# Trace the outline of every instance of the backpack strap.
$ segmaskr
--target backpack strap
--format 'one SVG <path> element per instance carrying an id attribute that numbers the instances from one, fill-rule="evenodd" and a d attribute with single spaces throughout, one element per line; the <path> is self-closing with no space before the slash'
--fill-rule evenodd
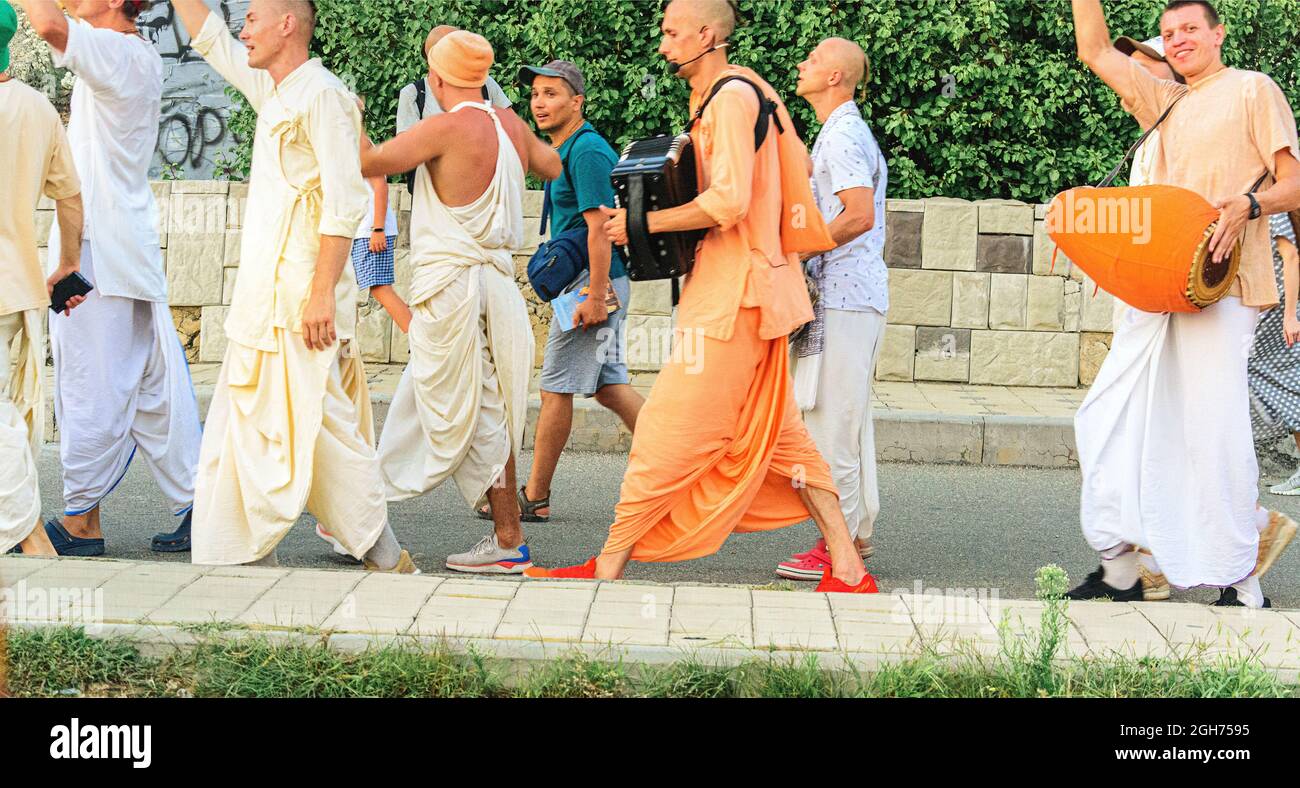
<path id="1" fill-rule="evenodd" d="M 756 92 L 759 102 L 759 110 L 754 132 L 756 151 L 760 149 L 767 135 L 769 127 L 773 122 L 776 126 L 778 133 L 783 134 L 785 130 L 779 118 L 776 102 L 766 96 L 755 82 L 739 74 L 731 74 L 717 81 L 691 119 L 683 133 L 688 133 L 702 117 L 707 106 L 727 82 L 740 81 L 750 85 Z"/>
<path id="2" fill-rule="evenodd" d="M 416 92 L 415 101 L 418 115 L 422 120 L 424 113 L 427 97 L 427 89 L 424 77 L 416 80 L 411 84 L 415 87 Z"/>
<path id="3" fill-rule="evenodd" d="M 552 182 L 548 181 L 544 185 L 543 191 L 544 195 L 542 211 L 539 228 L 539 235 L 545 235 L 548 228 L 551 209 L 551 188 Z M 587 133 L 594 133 L 595 129 L 591 127 L 585 127 L 574 134 L 570 142 L 570 155 L 574 144 L 578 138 Z M 562 169 L 565 176 L 572 186 L 572 177 L 569 171 L 568 157 L 561 157 Z"/>

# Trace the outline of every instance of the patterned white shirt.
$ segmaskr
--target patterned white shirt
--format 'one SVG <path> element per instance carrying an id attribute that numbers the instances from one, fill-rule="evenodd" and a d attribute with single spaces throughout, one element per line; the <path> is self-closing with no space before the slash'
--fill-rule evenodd
<path id="1" fill-rule="evenodd" d="M 885 315 L 888 308 L 888 272 L 883 256 L 886 237 L 886 193 L 888 174 L 887 163 L 870 129 L 854 102 L 848 100 L 830 114 L 817 137 L 813 149 L 813 187 L 819 210 L 828 224 L 845 209 L 837 193 L 852 188 L 873 188 L 874 224 L 872 229 L 847 243 L 808 261 L 810 272 L 817 279 L 824 307 L 847 311 L 875 311 Z"/>

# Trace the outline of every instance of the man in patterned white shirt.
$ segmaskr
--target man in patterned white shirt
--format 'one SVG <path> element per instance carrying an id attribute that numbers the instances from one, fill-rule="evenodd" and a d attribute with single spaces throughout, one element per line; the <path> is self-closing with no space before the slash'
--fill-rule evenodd
<path id="1" fill-rule="evenodd" d="M 859 45 L 840 37 L 823 40 L 799 66 L 797 93 L 810 103 L 823 126 L 813 147 L 813 183 L 816 200 L 837 247 L 805 263 L 820 292 L 815 319 L 795 343 L 794 392 L 809 431 L 829 466 L 839 492 L 841 508 L 862 558 L 872 555 L 871 534 L 880 508 L 871 409 L 872 380 L 885 329 L 888 304 L 887 269 L 884 261 L 887 164 L 854 99 L 855 90 L 869 78 L 869 61 Z M 777 575 L 798 580 L 819 580 L 831 559 L 822 540 L 811 549 L 777 565 Z"/>

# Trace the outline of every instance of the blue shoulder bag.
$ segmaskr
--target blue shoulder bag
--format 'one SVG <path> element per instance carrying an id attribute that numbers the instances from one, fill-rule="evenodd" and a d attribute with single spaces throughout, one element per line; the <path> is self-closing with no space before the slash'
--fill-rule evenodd
<path id="1" fill-rule="evenodd" d="M 530 259 L 527 268 L 528 281 L 543 302 L 549 302 L 559 295 L 589 267 L 589 252 L 587 244 L 588 229 L 585 224 L 554 235 L 549 241 L 543 241 Z M 544 199 L 539 234 L 547 231 L 551 209 L 551 182 L 544 186 Z M 568 159 L 561 162 L 566 176 L 573 182 L 568 170 Z M 577 133 L 574 139 L 594 130 L 586 127 Z"/>

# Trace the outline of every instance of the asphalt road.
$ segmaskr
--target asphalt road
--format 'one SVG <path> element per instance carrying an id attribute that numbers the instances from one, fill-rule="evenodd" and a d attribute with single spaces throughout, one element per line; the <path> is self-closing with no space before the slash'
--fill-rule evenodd
<path id="1" fill-rule="evenodd" d="M 875 531 L 876 554 L 868 564 L 883 590 L 925 588 L 987 589 L 1002 598 L 1032 598 L 1035 569 L 1056 562 L 1077 582 L 1098 563 L 1081 536 L 1078 523 L 1078 471 L 968 466 L 885 464 L 879 469 L 883 512 Z M 551 523 L 526 526 L 535 561 L 548 566 L 575 564 L 595 553 L 603 542 L 626 464 L 626 455 L 570 453 L 562 458 L 552 497 L 554 514 Z M 772 574 L 776 562 L 811 545 L 817 530 L 810 522 L 774 532 L 734 535 L 719 553 L 701 560 L 672 564 L 631 564 L 627 578 L 669 582 L 688 581 L 760 585 L 780 580 Z M 491 527 L 474 516 L 450 483 L 426 496 L 389 506 L 395 533 L 425 572 L 445 572 L 442 562 L 449 553 L 466 550 Z M 136 462 L 102 507 L 109 556 L 128 559 L 188 560 L 188 554 L 164 556 L 148 551 L 150 535 L 176 526 L 145 464 Z M 280 563 L 285 566 L 346 567 L 351 563 L 315 536 L 310 517 L 304 517 L 279 546 Z M 1293 545 L 1265 579 L 1264 588 L 1276 607 L 1300 608 L 1300 545 Z M 62 510 L 57 448 L 46 445 L 39 461 L 46 515 Z M 1267 478 L 1261 486 L 1265 504 L 1300 520 L 1300 499 L 1268 495 L 1266 486 L 1278 480 Z M 1174 593 L 1174 599 L 1211 602 L 1218 594 L 1205 588 Z M 525 455 L 520 462 L 522 479 L 532 456 Z"/>

